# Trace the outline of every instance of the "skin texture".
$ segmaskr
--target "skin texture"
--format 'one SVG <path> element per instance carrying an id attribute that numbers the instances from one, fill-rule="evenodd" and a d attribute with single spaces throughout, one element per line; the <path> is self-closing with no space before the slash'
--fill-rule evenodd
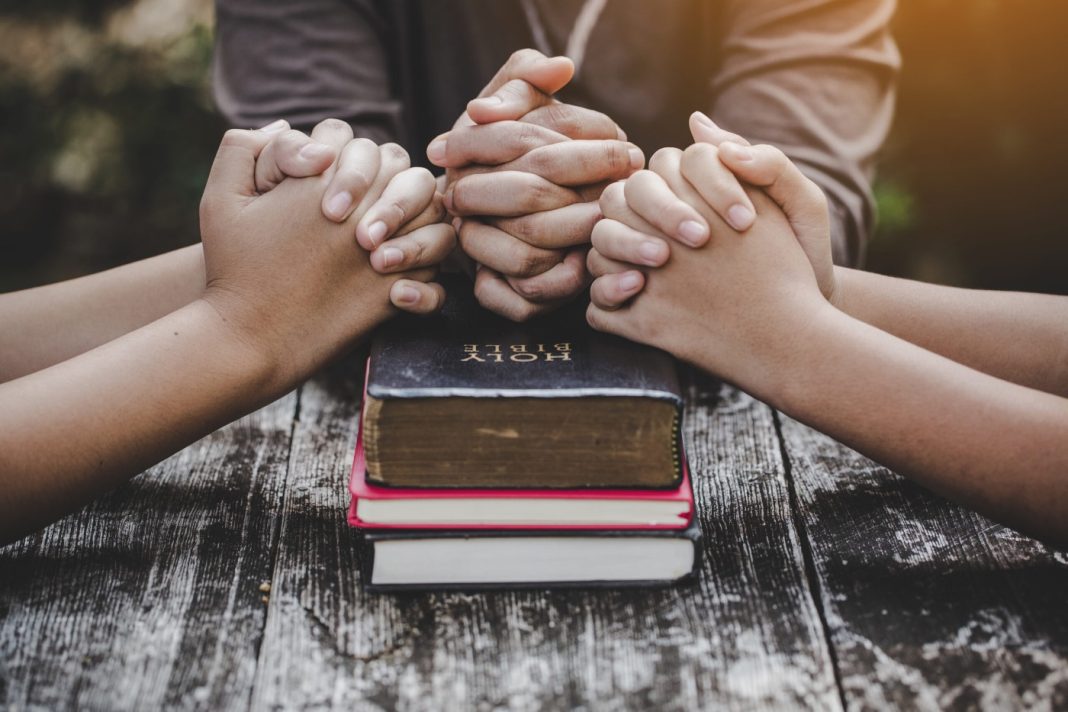
<path id="1" fill-rule="evenodd" d="M 433 277 L 433 268 L 380 275 L 367 252 L 354 243 L 358 227 L 406 170 L 395 151 L 364 151 L 347 164 L 339 160 L 312 177 L 278 179 L 268 171 L 257 171 L 257 160 L 272 140 L 270 131 L 228 131 L 219 149 L 201 204 L 202 248 L 189 248 L 126 268 L 48 290 L 0 297 L 0 333 L 7 335 L 29 326 L 38 343 L 17 353 L 11 367 L 3 350 L 3 371 L 10 380 L 0 383 L 0 543 L 10 542 L 68 512 L 221 425 L 276 398 L 349 347 L 397 310 L 390 302 L 404 302 L 404 291 Z M 323 196 L 347 165 L 370 178 L 360 204 L 341 222 L 329 221 L 322 213 Z M 443 255 L 455 244 L 452 229 L 433 218 L 406 236 L 427 235 L 428 253 Z M 324 122 L 310 136 L 342 158 L 353 141 L 335 122 Z M 47 337 L 44 323 L 70 324 L 71 315 L 48 313 L 48 308 L 75 307 L 79 319 L 96 323 L 65 337 Z M 43 323 L 28 322 L 19 311 L 37 301 L 47 304 L 33 312 Z M 198 293 L 184 273 L 200 271 Z M 433 189 L 413 204 L 432 204 Z M 181 300 L 185 303 L 164 314 L 159 314 Z M 430 287 L 439 302 L 440 287 Z M 120 313 L 106 315 L 114 305 Z"/>
<path id="2" fill-rule="evenodd" d="M 933 490 L 1057 546 L 1068 546 L 1068 407 L 1065 356 L 1068 351 L 1068 298 L 955 290 L 831 267 L 825 200 L 775 148 L 734 146 L 705 144 L 653 156 L 651 176 L 636 173 L 624 185 L 606 190 L 601 202 L 606 218 L 594 233 L 588 266 L 594 275 L 588 319 L 593 327 L 664 349 L 743 388 L 794 417 L 821 430 Z M 720 219 L 706 200 L 721 182 L 723 168 L 762 190 L 748 188 L 758 218 L 743 234 Z M 693 249 L 668 233 L 683 214 L 679 201 L 701 214 L 711 231 L 704 246 Z M 657 246 L 656 256 L 643 259 L 639 250 L 646 243 Z"/>
<path id="3" fill-rule="evenodd" d="M 482 306 L 519 322 L 556 308 L 582 292 L 590 281 L 583 264 L 591 230 L 600 215 L 596 200 L 606 182 L 625 177 L 644 164 L 644 157 L 612 120 L 599 112 L 558 102 L 552 95 L 569 82 L 575 69 L 568 58 L 549 58 L 533 50 L 521 50 L 513 55 L 456 122 L 452 130 L 429 143 L 427 154 L 432 163 L 447 170 L 442 182 L 445 206 L 454 220 L 463 253 L 476 264 L 475 294 Z"/>

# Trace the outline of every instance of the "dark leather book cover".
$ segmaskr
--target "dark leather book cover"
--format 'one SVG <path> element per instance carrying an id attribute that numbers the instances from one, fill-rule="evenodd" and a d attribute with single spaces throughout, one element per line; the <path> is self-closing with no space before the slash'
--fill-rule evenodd
<path id="1" fill-rule="evenodd" d="M 667 353 L 593 330 L 586 324 L 584 300 L 543 318 L 519 325 L 482 309 L 475 300 L 470 281 L 451 274 L 443 280 L 448 296 L 442 313 L 431 317 L 399 316 L 377 333 L 372 346 L 366 393 L 375 399 L 445 397 L 531 397 L 560 398 L 594 396 L 634 396 L 669 401 L 681 408 L 682 398 L 674 360 Z"/>
<path id="2" fill-rule="evenodd" d="M 359 530 L 361 579 L 365 588 L 372 592 L 394 592 L 418 590 L 437 591 L 474 591 L 561 588 L 601 589 L 605 588 L 660 587 L 684 583 L 694 579 L 701 562 L 702 534 L 696 516 L 685 530 L 548 530 L 534 531 L 510 530 Z M 423 540 L 497 538 L 549 539 L 558 537 L 575 538 L 685 539 L 692 543 L 693 558 L 691 567 L 684 575 L 670 579 L 589 580 L 510 582 L 376 584 L 372 582 L 375 558 L 375 545 L 381 542 L 404 540 Z"/>

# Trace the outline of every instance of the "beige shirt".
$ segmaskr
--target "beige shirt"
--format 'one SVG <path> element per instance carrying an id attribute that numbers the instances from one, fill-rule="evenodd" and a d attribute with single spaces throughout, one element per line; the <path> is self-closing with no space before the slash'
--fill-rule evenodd
<path id="1" fill-rule="evenodd" d="M 649 156 L 660 147 L 690 144 L 686 120 L 693 109 L 705 110 L 721 125 L 752 140 L 778 145 L 825 189 L 832 207 L 836 262 L 856 265 L 875 221 L 870 185 L 875 159 L 890 127 L 900 58 L 889 32 L 894 0 L 383 0 L 217 0 L 219 32 L 213 85 L 219 107 L 234 126 L 258 126 L 280 116 L 305 129 L 330 115 L 350 121 L 358 135 L 400 142 L 419 161 L 430 138 L 447 129 L 515 48 L 533 47 L 549 54 L 569 54 L 577 63 L 576 77 L 560 99 L 602 111 L 614 119 Z"/>

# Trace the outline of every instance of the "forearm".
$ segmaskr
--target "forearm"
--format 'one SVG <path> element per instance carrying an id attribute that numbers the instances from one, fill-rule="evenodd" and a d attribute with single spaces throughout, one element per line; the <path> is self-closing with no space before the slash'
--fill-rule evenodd
<path id="1" fill-rule="evenodd" d="M 234 338 L 230 328 L 209 304 L 198 300 L 159 320 L 86 353 L 52 367 L 0 385 L 0 543 L 11 541 L 57 518 L 218 427 L 279 395 L 287 387 L 255 349 Z"/>
<path id="2" fill-rule="evenodd" d="M 55 364 L 82 353 L 147 324 L 195 300 L 202 294 L 205 284 L 203 253 L 199 244 L 95 274 L 59 283 L 0 296 L 0 382 L 7 381 Z"/>
<path id="3" fill-rule="evenodd" d="M 1068 297 L 1049 295 L 960 289 L 929 284 L 836 267 L 837 293 L 833 299 L 838 307 L 855 318 L 924 348 L 998 378 L 1068 397 Z"/>
<path id="4" fill-rule="evenodd" d="M 1020 530 L 1062 545 L 1068 544 L 1068 450 L 1068 400 L 1013 384 L 978 372 L 887 334 L 828 307 L 765 369 L 766 377 L 742 385 L 788 414 L 828 434 L 932 490 L 963 503 Z"/>

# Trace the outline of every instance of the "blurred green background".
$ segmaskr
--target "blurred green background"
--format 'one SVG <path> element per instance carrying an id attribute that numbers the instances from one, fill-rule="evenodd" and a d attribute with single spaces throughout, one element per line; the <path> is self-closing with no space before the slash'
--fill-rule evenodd
<path id="1" fill-rule="evenodd" d="M 197 235 L 197 204 L 223 124 L 212 107 L 208 84 L 213 10 L 211 0 L 39 0 L 29 3 L 0 2 L 0 244 L 0 291 L 16 289 L 102 269 L 194 242 Z M 904 58 L 897 119 L 876 186 L 882 220 L 870 247 L 867 267 L 882 272 L 966 286 L 1068 292 L 1068 214 L 1062 206 L 1068 194 L 1068 142 L 1061 133 L 1068 124 L 1068 45 L 1068 2 L 1061 0 L 901 0 L 895 33 Z"/>

